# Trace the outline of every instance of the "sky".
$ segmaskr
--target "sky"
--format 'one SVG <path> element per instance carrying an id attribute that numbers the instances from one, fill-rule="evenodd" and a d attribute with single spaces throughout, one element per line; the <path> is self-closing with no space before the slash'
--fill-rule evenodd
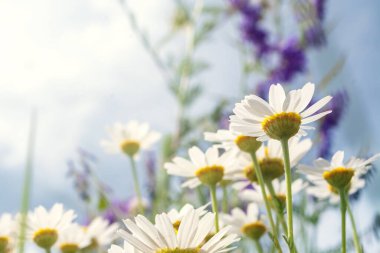
<path id="1" fill-rule="evenodd" d="M 41 204 L 49 206 L 58 201 L 71 208 L 80 208 L 78 200 L 66 175 L 67 171 L 66 161 L 74 157 L 79 146 L 95 154 L 99 160 L 99 173 L 105 180 L 114 184 L 120 194 L 130 193 L 133 187 L 128 181 L 128 161 L 122 157 L 105 154 L 99 145 L 100 140 L 106 137 L 105 127 L 117 121 L 125 122 L 132 119 L 147 121 L 158 131 L 167 132 L 173 130 L 174 116 L 176 112 L 174 99 L 167 90 L 159 72 L 140 44 L 132 30 L 118 1 L 106 0 L 36 0 L 32 1 L 4 0 L 0 2 L 0 70 L 0 184 L 4 190 L 0 192 L 0 211 L 16 212 L 20 205 L 22 175 L 25 162 L 30 113 L 35 108 L 38 112 L 34 180 L 32 196 L 32 207 Z M 335 81 L 335 88 L 346 87 L 350 93 L 350 106 L 337 136 L 339 140 L 333 148 L 346 150 L 352 156 L 363 148 L 373 153 L 380 150 L 380 136 L 377 131 L 380 127 L 379 101 L 380 87 L 378 72 L 380 61 L 378 46 L 380 42 L 379 17 L 380 3 L 375 0 L 363 1 L 328 1 L 329 46 L 321 52 L 312 52 L 310 56 L 314 76 L 309 77 L 315 82 L 319 81 L 318 74 L 324 73 L 326 67 L 342 55 L 346 57 L 346 64 L 343 71 Z M 206 94 L 213 97 L 233 94 L 238 99 L 239 58 L 225 35 L 231 35 L 231 26 L 213 37 L 213 42 L 201 48 L 199 55 L 209 60 L 214 67 L 203 77 L 207 81 Z M 130 5 L 144 28 L 154 38 L 168 31 L 168 20 L 164 17 L 171 16 L 172 8 L 168 0 L 154 1 L 130 0 Z M 380 211 L 380 203 L 377 184 L 371 184 L 359 206 L 353 210 L 359 214 L 368 209 Z M 197 102 L 195 108 L 207 108 L 212 102 L 206 97 Z M 336 213 L 327 213 L 326 224 L 337 218 Z M 364 228 L 370 221 L 370 214 L 358 226 Z M 333 241 L 322 234 L 320 240 Z M 380 182 L 379 174 L 376 182 Z"/>

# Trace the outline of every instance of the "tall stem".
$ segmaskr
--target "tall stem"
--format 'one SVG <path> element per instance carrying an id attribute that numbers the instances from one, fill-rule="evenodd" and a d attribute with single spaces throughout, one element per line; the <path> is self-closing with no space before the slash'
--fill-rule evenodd
<path id="1" fill-rule="evenodd" d="M 228 213 L 228 197 L 227 186 L 224 184 L 222 187 L 223 193 L 223 197 L 222 208 L 224 213 Z"/>
<path id="2" fill-rule="evenodd" d="M 219 220 L 218 207 L 216 193 L 216 185 L 210 185 L 210 192 L 212 203 L 212 207 L 213 211 L 215 214 L 215 224 L 216 232 L 219 232 Z"/>
<path id="3" fill-rule="evenodd" d="M 263 253 L 264 252 L 260 242 L 259 240 L 254 240 L 256 247 L 258 253 Z"/>
<path id="4" fill-rule="evenodd" d="M 47 252 L 45 253 L 51 253 L 51 249 L 49 248 L 44 250 Z"/>
<path id="5" fill-rule="evenodd" d="M 279 221 L 285 233 L 287 230 L 287 226 L 282 213 L 281 206 L 279 199 L 278 199 L 272 183 L 272 181 L 266 181 L 266 184 L 270 194 L 273 201 L 275 201 L 275 210 Z"/>
<path id="6" fill-rule="evenodd" d="M 21 219 L 19 225 L 20 225 L 19 229 L 19 233 L 18 252 L 23 253 L 25 246 L 25 242 L 27 223 L 27 214 L 29 206 L 30 200 L 30 196 L 32 184 L 33 168 L 33 160 L 34 154 L 35 142 L 37 127 L 37 111 L 33 110 L 31 115 L 28 141 L 27 154 L 25 168 L 22 197 L 21 209 L 20 213 Z"/>
<path id="7" fill-rule="evenodd" d="M 140 189 L 140 188 L 137 171 L 136 164 L 134 158 L 130 156 L 130 159 L 132 171 L 134 184 L 135 192 L 136 195 L 138 200 L 138 207 L 140 212 L 143 213 L 144 213 L 144 208 L 142 200 L 142 195 Z"/>
<path id="8" fill-rule="evenodd" d="M 262 195 L 265 205 L 268 217 L 273 235 L 273 239 L 276 247 L 279 252 L 282 252 L 280 245 L 278 241 L 278 236 L 272 214 L 268 198 L 267 197 L 264 181 L 260 166 L 255 152 L 254 151 L 251 155 L 255 171 L 262 194 Z"/>
<path id="9" fill-rule="evenodd" d="M 341 233 L 342 239 L 341 237 L 342 243 L 342 253 L 346 253 L 346 212 L 347 206 L 345 194 L 346 196 L 346 194 L 344 189 L 340 189 L 342 190 L 339 190 L 340 195 L 340 199 L 341 205 L 340 204 L 341 216 Z"/>
<path id="10" fill-rule="evenodd" d="M 296 252 L 296 249 L 294 241 L 293 230 L 293 216 L 292 195 L 292 187 L 291 189 L 292 181 L 291 168 L 290 161 L 289 148 L 288 143 L 288 139 L 282 139 L 281 142 L 283 153 L 285 169 L 286 191 L 287 189 L 286 198 L 287 203 L 286 208 L 287 208 L 288 230 L 287 237 L 290 249 L 292 253 Z"/>
<path id="11" fill-rule="evenodd" d="M 357 230 L 356 224 L 355 221 L 350 205 L 348 198 L 347 196 L 346 198 L 346 202 L 347 212 L 348 212 L 352 227 L 353 232 L 353 236 L 355 248 L 357 253 L 363 253 L 363 250 L 361 245 L 359 236 Z"/>

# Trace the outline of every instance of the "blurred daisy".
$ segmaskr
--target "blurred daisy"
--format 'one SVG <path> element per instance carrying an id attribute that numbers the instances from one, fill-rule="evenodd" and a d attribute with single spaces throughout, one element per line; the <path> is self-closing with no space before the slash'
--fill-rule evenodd
<path id="1" fill-rule="evenodd" d="M 339 193 L 337 190 L 328 183 L 325 181 L 319 181 L 317 180 L 312 182 L 314 185 L 309 186 L 306 190 L 307 193 L 312 196 L 320 200 L 329 200 L 329 202 L 334 204 L 338 204 L 340 200 Z M 361 178 L 357 176 L 353 176 L 351 180 L 348 191 L 348 196 L 356 193 L 361 189 L 365 187 L 365 179 Z"/>
<path id="2" fill-rule="evenodd" d="M 235 141 L 239 136 L 239 134 L 231 131 L 229 130 L 221 129 L 216 132 L 217 133 L 209 132 L 205 132 L 204 135 L 205 140 L 208 141 L 218 143 L 214 145 L 214 147 L 221 148 L 225 149 L 226 150 L 234 149 L 235 151 L 239 151 L 239 149 Z"/>
<path id="3" fill-rule="evenodd" d="M 135 218 L 135 222 L 129 219 L 123 220 L 128 230 L 119 230 L 118 233 L 122 238 L 139 250 L 145 253 L 177 253 L 181 252 L 192 253 L 206 252 L 211 253 L 227 252 L 232 243 L 239 241 L 238 235 L 229 233 L 230 227 L 226 227 L 205 242 L 206 237 L 210 234 L 214 226 L 213 223 L 215 214 L 211 213 L 206 213 L 202 218 L 193 208 L 183 217 L 177 233 L 166 212 L 155 216 L 155 226 L 143 216 L 140 215 Z"/>
<path id="4" fill-rule="evenodd" d="M 108 248 L 108 253 L 140 253 L 142 252 L 136 249 L 131 245 L 126 242 L 124 242 L 124 246 L 123 248 L 117 245 L 112 244 L 109 250 Z"/>
<path id="5" fill-rule="evenodd" d="M 76 216 L 73 210 L 65 211 L 62 204 L 56 204 L 48 211 L 42 206 L 37 207 L 34 211 L 28 214 L 28 223 L 27 236 L 33 240 L 38 246 L 47 250 L 48 250 L 57 242 L 58 238 L 63 232 L 66 229 L 71 225 Z"/>
<path id="6" fill-rule="evenodd" d="M 88 239 L 83 228 L 77 224 L 72 224 L 59 235 L 59 240 L 58 238 L 57 246 L 60 250 L 63 253 L 74 253 L 86 246 L 89 245 L 90 241 Z"/>
<path id="7" fill-rule="evenodd" d="M 118 226 L 116 223 L 110 224 L 109 221 L 101 217 L 96 217 L 98 218 L 93 219 L 91 223 L 86 227 L 85 228 L 85 233 L 87 237 L 90 241 L 91 243 L 89 247 L 93 248 L 97 248 L 107 246 L 116 238 L 116 232 L 118 228 Z"/>
<path id="8" fill-rule="evenodd" d="M 190 211 L 195 208 L 193 206 L 189 204 L 185 204 L 179 211 L 176 209 L 171 209 L 167 214 L 175 229 L 178 231 L 178 229 L 184 216 Z M 211 204 L 207 204 L 195 209 L 195 211 L 199 217 L 201 217 L 207 213 L 207 212 L 206 208 Z"/>
<path id="9" fill-rule="evenodd" d="M 150 148 L 161 136 L 158 132 L 151 130 L 147 123 L 140 123 L 136 121 L 131 121 L 126 124 L 119 123 L 115 123 L 112 127 L 107 128 L 107 131 L 110 137 L 110 140 L 105 140 L 101 141 L 101 144 L 106 151 L 110 153 L 123 153 L 131 157 L 135 156 L 142 150 L 146 150 Z"/>
<path id="10" fill-rule="evenodd" d="M 229 130 L 220 129 L 216 133 L 208 132 L 204 133 L 205 140 L 218 143 L 213 146 L 217 148 L 222 148 L 228 151 L 233 152 L 237 154 L 241 153 L 241 151 L 251 153 L 249 152 L 254 152 L 261 146 L 261 142 L 258 142 L 255 137 L 245 136 Z"/>
<path id="11" fill-rule="evenodd" d="M 305 129 L 313 129 L 306 125 L 332 112 L 327 111 L 315 114 L 318 111 L 331 100 L 332 96 L 326 96 L 311 106 L 307 108 L 313 97 L 315 88 L 314 84 L 308 83 L 301 89 L 293 90 L 286 94 L 283 88 L 280 84 L 275 85 L 271 85 L 269 93 L 269 103 L 255 95 L 246 96 L 241 102 L 236 104 L 233 111 L 235 115 L 230 116 L 230 126 L 231 130 L 238 132 L 246 136 L 250 136 L 257 137 L 259 141 L 266 141 L 270 139 L 288 139 L 294 135 L 302 136 L 306 135 Z"/>
<path id="12" fill-rule="evenodd" d="M 218 149 L 214 147 L 209 148 L 204 154 L 199 148 L 194 146 L 188 150 L 190 161 L 180 157 L 175 157 L 171 163 L 165 163 L 164 167 L 169 174 L 189 178 L 189 179 L 182 184 L 182 187 L 194 188 L 198 186 L 202 183 L 209 186 L 211 185 L 215 185 L 223 180 L 230 180 L 236 172 L 234 167 L 235 155 L 231 152 L 226 152 L 221 155 L 219 155 Z"/>
<path id="13" fill-rule="evenodd" d="M 325 180 L 328 184 L 338 190 L 345 189 L 351 185 L 353 177 L 359 177 L 365 174 L 369 169 L 371 164 L 380 157 L 380 153 L 373 156 L 366 160 L 354 157 L 353 157 L 346 163 L 344 163 L 344 151 L 337 151 L 333 156 L 330 162 L 322 158 L 318 158 L 318 159 L 314 161 L 313 166 L 302 165 L 298 166 L 298 170 L 302 173 L 304 173 L 310 181 L 317 184 L 317 182 Z M 357 184 L 362 184 L 360 182 Z"/>
<path id="14" fill-rule="evenodd" d="M 264 143 L 256 153 L 260 166 L 265 181 L 271 181 L 282 176 L 284 173 L 284 166 L 282 150 L 281 143 L 276 140 L 269 140 L 266 145 Z M 252 182 L 257 182 L 257 178 L 253 165 L 252 160 L 250 156 L 246 154 L 241 154 L 238 159 L 238 164 L 237 166 L 239 173 L 237 174 L 235 179 L 240 181 L 235 183 L 234 187 L 239 190 L 243 189 L 248 186 Z M 290 161 L 291 167 L 294 167 L 306 154 L 312 147 L 312 143 L 310 139 L 305 139 L 300 141 L 299 137 L 294 137 L 289 140 L 289 145 Z"/>
<path id="15" fill-rule="evenodd" d="M 259 209 L 257 203 L 250 203 L 247 208 L 247 211 L 245 212 L 239 208 L 232 209 L 231 214 L 222 214 L 221 219 L 222 217 L 223 224 L 229 225 L 232 227 L 231 232 L 243 235 L 253 240 L 258 240 L 264 235 L 267 230 L 267 228 L 263 221 L 263 217 L 259 216 Z"/>
<path id="16" fill-rule="evenodd" d="M 7 252 L 12 250 L 13 249 L 16 235 L 17 228 L 16 223 L 11 214 L 7 213 L 5 213 L 0 216 L 0 252 Z"/>
<path id="17" fill-rule="evenodd" d="M 258 203 L 264 203 L 263 196 L 263 195 L 260 188 L 257 184 L 253 183 L 253 185 L 252 183 L 253 189 L 246 189 L 242 191 L 239 195 L 243 200 Z M 283 209 L 286 207 L 286 181 L 284 180 L 281 181 L 277 179 L 272 181 L 274 192 L 281 205 L 280 208 Z M 298 193 L 304 189 L 308 184 L 304 181 L 302 179 L 298 179 L 292 182 L 292 192 L 294 195 Z M 268 198 L 271 199 L 271 197 Z"/>

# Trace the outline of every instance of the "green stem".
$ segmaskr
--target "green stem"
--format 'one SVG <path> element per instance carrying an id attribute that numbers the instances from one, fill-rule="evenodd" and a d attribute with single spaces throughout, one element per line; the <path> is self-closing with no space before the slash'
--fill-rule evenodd
<path id="1" fill-rule="evenodd" d="M 279 221 L 285 233 L 287 230 L 287 226 L 282 213 L 281 206 L 280 202 L 277 196 L 273 186 L 272 181 L 267 181 L 266 184 L 272 199 L 275 201 L 275 210 Z"/>
<path id="2" fill-rule="evenodd" d="M 353 232 L 354 242 L 355 248 L 357 253 L 363 253 L 363 250 L 361 245 L 359 236 L 357 230 L 355 221 L 350 205 L 348 198 L 347 196 L 346 198 L 346 202 L 347 212 L 348 212 L 352 227 Z"/>
<path id="3" fill-rule="evenodd" d="M 228 196 L 227 187 L 228 186 L 224 185 L 222 187 L 223 192 L 223 196 L 222 209 L 224 213 L 228 213 Z"/>
<path id="4" fill-rule="evenodd" d="M 24 178 L 22 198 L 21 209 L 21 216 L 19 236 L 18 249 L 18 253 L 24 253 L 27 222 L 27 213 L 29 208 L 31 188 L 32 184 L 33 166 L 33 159 L 35 143 L 36 134 L 37 112 L 33 110 L 31 115 L 30 124 L 28 144 Z"/>
<path id="5" fill-rule="evenodd" d="M 216 193 L 216 185 L 210 185 L 210 192 L 212 203 L 212 207 L 213 211 L 215 214 L 215 226 L 216 232 L 219 232 L 219 222 L 218 207 Z"/>
<path id="6" fill-rule="evenodd" d="M 287 205 L 286 204 L 287 209 L 288 229 L 287 238 L 291 253 L 297 252 L 296 251 L 296 249 L 294 241 L 293 230 L 293 216 L 292 195 L 292 187 L 291 189 L 292 181 L 291 168 L 290 161 L 289 148 L 288 143 L 288 139 L 282 139 L 281 142 L 283 153 L 284 160 L 285 164 L 285 177 L 287 189 L 286 197 Z"/>
<path id="7" fill-rule="evenodd" d="M 259 240 L 254 240 L 256 247 L 258 253 L 263 253 L 264 252 L 260 242 Z"/>
<path id="8" fill-rule="evenodd" d="M 341 212 L 341 227 L 342 245 L 342 253 L 346 253 L 346 214 L 347 206 L 345 194 L 346 196 L 346 194 L 344 189 L 340 189 L 342 190 L 339 190 L 340 196 L 340 200 L 341 204 L 340 208 Z"/>
<path id="9" fill-rule="evenodd" d="M 49 248 L 50 249 L 45 249 L 46 253 L 51 253 L 51 249 Z"/>
<path id="10" fill-rule="evenodd" d="M 139 210 L 143 215 L 144 211 L 144 208 L 142 199 L 142 195 L 140 189 L 140 188 L 137 171 L 136 164 L 134 158 L 130 156 L 130 159 L 132 171 L 134 184 L 135 192 L 136 195 L 138 200 L 138 206 Z"/>
<path id="11" fill-rule="evenodd" d="M 272 214 L 269 202 L 267 196 L 263 177 L 259 163 L 255 152 L 254 151 L 251 155 L 255 171 L 262 194 L 262 195 L 265 205 L 268 217 L 273 235 L 273 239 L 276 247 L 279 252 L 282 252 L 280 245 L 278 241 L 278 236 Z"/>

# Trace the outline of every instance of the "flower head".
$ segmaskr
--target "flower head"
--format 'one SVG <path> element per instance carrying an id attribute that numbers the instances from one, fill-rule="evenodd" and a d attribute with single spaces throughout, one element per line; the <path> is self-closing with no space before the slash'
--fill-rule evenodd
<path id="1" fill-rule="evenodd" d="M 166 212 L 155 216 L 155 225 L 143 216 L 139 215 L 133 220 L 128 219 L 124 221 L 128 231 L 119 229 L 118 234 L 135 248 L 145 253 L 197 253 L 204 252 L 213 253 L 226 252 L 230 245 L 239 240 L 236 234 L 229 234 L 230 227 L 225 227 L 205 242 L 206 238 L 214 228 L 214 218 L 215 214 L 211 213 L 206 213 L 202 218 L 192 207 L 183 218 L 177 232 L 176 231 Z"/>
<path id="2" fill-rule="evenodd" d="M 115 223 L 109 223 L 109 221 L 101 217 L 96 217 L 85 229 L 86 235 L 89 239 L 91 241 L 91 245 L 88 247 L 96 248 L 100 247 L 107 246 L 115 239 L 115 233 L 118 229 L 118 225 Z"/>
<path id="3" fill-rule="evenodd" d="M 352 183 L 355 177 L 359 177 L 363 175 L 367 172 L 370 167 L 369 165 L 380 157 L 380 153 L 377 154 L 366 160 L 354 157 L 353 157 L 346 163 L 344 163 L 344 151 L 337 151 L 333 156 L 330 162 L 322 158 L 315 160 L 313 166 L 301 165 L 298 167 L 300 172 L 306 174 L 309 180 L 313 182 L 323 181 L 324 180 L 331 186 L 333 191 L 345 190 L 349 191 L 350 186 Z"/>
<path id="4" fill-rule="evenodd" d="M 12 215 L 8 213 L 5 213 L 0 216 L 0 252 L 7 252 L 12 250 L 14 246 L 14 243 L 16 235 L 17 227 L 16 222 L 12 216 Z"/>
<path id="5" fill-rule="evenodd" d="M 88 245 L 90 242 L 87 236 L 86 235 L 84 230 L 80 225 L 76 224 L 72 224 L 60 234 L 57 244 L 58 247 L 62 253 L 75 253 L 80 249 Z"/>
<path id="6" fill-rule="evenodd" d="M 245 212 L 239 208 L 234 208 L 231 212 L 231 214 L 222 214 L 221 218 L 224 224 L 230 225 L 232 227 L 231 231 L 235 233 L 243 235 L 251 239 L 256 240 L 260 239 L 264 235 L 267 230 L 267 228 L 262 218 L 259 214 L 259 209 L 257 203 L 250 203 L 247 208 L 247 211 Z"/>
<path id="7" fill-rule="evenodd" d="M 261 142 L 257 141 L 255 137 L 245 136 L 239 134 L 235 132 L 228 130 L 221 129 L 216 132 L 217 133 L 207 132 L 204 133 L 205 140 L 219 143 L 213 146 L 217 148 L 222 148 L 228 151 L 232 151 L 238 154 L 241 151 L 250 153 L 251 152 L 255 152 L 261 146 Z"/>
<path id="8" fill-rule="evenodd" d="M 123 153 L 129 156 L 133 157 L 137 155 L 139 151 L 149 149 L 151 145 L 155 143 L 161 136 L 158 132 L 151 130 L 147 123 L 140 123 L 136 121 L 131 121 L 126 124 L 116 123 L 111 127 L 107 129 L 110 136 L 111 140 L 102 140 L 101 144 L 107 152 L 114 153 Z"/>
<path id="9" fill-rule="evenodd" d="M 328 111 L 315 114 L 318 111 L 331 100 L 331 96 L 326 96 L 311 106 L 307 108 L 314 94 L 314 84 L 308 83 L 301 89 L 293 90 L 286 94 L 283 88 L 280 84 L 275 85 L 271 85 L 269 95 L 269 103 L 255 95 L 246 96 L 244 100 L 236 104 L 234 111 L 235 115 L 230 116 L 231 129 L 244 135 L 256 137 L 260 141 L 265 141 L 271 139 L 288 139 L 294 136 L 302 136 L 306 135 L 305 130 L 313 128 L 306 125 L 332 112 Z"/>
<path id="10" fill-rule="evenodd" d="M 252 182 L 253 189 L 246 189 L 242 191 L 239 195 L 243 200 L 258 203 L 264 203 L 263 195 L 261 189 L 257 184 L 253 183 Z M 277 179 L 272 181 L 273 188 L 275 192 L 277 200 L 279 201 L 281 209 L 285 209 L 286 205 L 286 181 Z M 307 185 L 307 183 L 301 179 L 296 179 L 298 180 L 293 181 L 291 186 L 293 195 L 294 194 L 296 194 L 303 190 Z M 271 196 L 267 196 L 269 197 L 267 198 L 271 200 Z"/>
<path id="11" fill-rule="evenodd" d="M 192 205 L 188 204 L 185 204 L 179 211 L 176 209 L 171 209 L 167 214 L 175 229 L 178 231 L 178 230 L 183 218 L 187 215 L 186 214 L 194 208 Z M 195 212 L 201 217 L 207 213 L 207 212 L 206 208 L 210 205 L 208 204 L 207 204 L 195 209 Z"/>
<path id="12" fill-rule="evenodd" d="M 206 185 L 214 185 L 219 183 L 224 180 L 232 179 L 233 174 L 235 173 L 233 156 L 236 155 L 231 152 L 226 152 L 221 155 L 219 155 L 217 148 L 213 147 L 209 148 L 204 154 L 199 148 L 194 146 L 195 147 L 190 148 L 188 152 L 190 157 L 190 161 L 180 157 L 175 157 L 171 163 L 166 163 L 164 166 L 169 174 L 190 178 L 181 185 L 184 187 L 194 188 L 202 183 Z"/>
<path id="13" fill-rule="evenodd" d="M 34 212 L 30 213 L 29 212 L 27 225 L 28 225 L 27 235 L 40 247 L 45 249 L 49 249 L 57 242 L 58 238 L 62 233 L 66 229 L 71 225 L 76 216 L 73 210 L 65 211 L 62 204 L 55 204 L 49 211 L 41 206 L 35 208 Z"/>
<path id="14" fill-rule="evenodd" d="M 263 144 L 262 146 L 256 153 L 265 182 L 266 181 L 271 181 L 284 175 L 284 164 L 283 159 L 282 148 L 280 142 L 276 140 L 269 140 L 265 145 Z M 240 189 L 244 188 L 252 182 L 257 182 L 256 174 L 253 165 L 251 157 L 247 155 L 243 154 L 239 156 L 238 161 L 237 169 L 238 173 L 236 174 L 235 179 L 240 181 L 234 184 L 234 188 Z M 294 137 L 289 140 L 289 147 L 290 161 L 291 167 L 294 167 L 306 154 L 312 147 L 312 143 L 310 139 L 299 140 L 301 139 Z"/>

